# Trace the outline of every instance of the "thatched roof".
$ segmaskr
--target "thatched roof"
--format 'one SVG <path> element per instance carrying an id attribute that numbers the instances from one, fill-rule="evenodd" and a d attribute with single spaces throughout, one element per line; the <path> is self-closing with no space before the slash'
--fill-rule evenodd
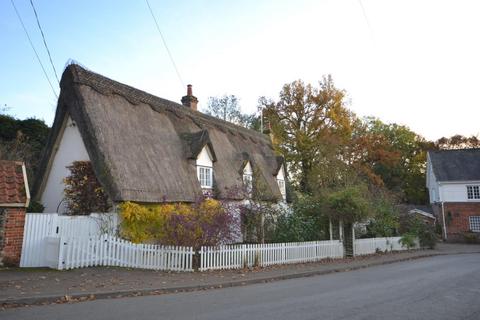
<path id="1" fill-rule="evenodd" d="M 208 145 L 214 156 L 214 176 L 216 191 L 220 198 L 241 199 L 239 192 L 231 192 L 242 188 L 242 177 L 239 171 L 247 157 L 261 174 L 259 179 L 269 187 L 270 199 L 280 199 L 281 195 L 275 177 L 279 167 L 279 162 L 268 137 L 262 134 L 207 115 L 171 101 L 160 98 L 92 72 L 73 63 L 65 69 L 61 82 L 61 91 L 51 135 L 41 164 L 39 182 L 35 187 L 37 197 L 47 176 L 55 142 L 61 132 L 62 124 L 66 115 L 70 115 L 77 125 L 98 178 L 113 201 L 133 201 L 144 202 L 181 201 L 188 202 L 195 201 L 201 194 L 201 188 L 196 175 L 195 158 L 204 146 Z"/>

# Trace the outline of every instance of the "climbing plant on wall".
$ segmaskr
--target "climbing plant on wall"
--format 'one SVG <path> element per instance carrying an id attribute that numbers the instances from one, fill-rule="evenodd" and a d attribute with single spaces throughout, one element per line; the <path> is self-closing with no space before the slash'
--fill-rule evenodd
<path id="1" fill-rule="evenodd" d="M 105 191 L 98 181 L 94 172 L 90 161 L 76 161 L 66 168 L 71 172 L 69 176 L 64 179 L 65 187 L 64 193 L 67 202 L 68 214 L 73 215 L 87 215 L 93 212 L 107 212 L 111 208 L 111 204 Z"/>

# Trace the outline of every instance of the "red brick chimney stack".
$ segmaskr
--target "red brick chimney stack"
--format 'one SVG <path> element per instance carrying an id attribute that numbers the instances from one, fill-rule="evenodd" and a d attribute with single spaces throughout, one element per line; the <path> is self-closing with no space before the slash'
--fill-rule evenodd
<path id="1" fill-rule="evenodd" d="M 187 95 L 182 97 L 181 102 L 184 106 L 188 107 L 194 110 L 197 110 L 198 99 L 194 96 L 193 95 L 192 85 L 188 83 L 187 88 Z"/>

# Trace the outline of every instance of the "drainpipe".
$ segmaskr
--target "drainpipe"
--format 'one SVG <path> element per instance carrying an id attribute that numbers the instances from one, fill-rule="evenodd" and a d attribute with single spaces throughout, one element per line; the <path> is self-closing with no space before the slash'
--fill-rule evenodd
<path id="1" fill-rule="evenodd" d="M 443 227 L 444 225 L 443 231 L 444 229 L 444 239 L 447 240 L 447 227 L 445 217 L 444 203 L 443 201 L 441 203 L 442 211 Z"/>

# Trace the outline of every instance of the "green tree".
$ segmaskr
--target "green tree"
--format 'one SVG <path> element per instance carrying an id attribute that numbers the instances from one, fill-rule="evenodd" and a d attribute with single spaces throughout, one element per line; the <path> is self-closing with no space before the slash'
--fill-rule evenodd
<path id="1" fill-rule="evenodd" d="M 251 121 L 252 121 L 251 116 L 242 113 L 240 107 L 239 103 L 239 99 L 234 95 L 225 95 L 220 97 L 209 97 L 207 107 L 204 113 L 218 118 L 241 126 L 248 127 Z"/>
<path id="2" fill-rule="evenodd" d="M 376 190 L 375 195 L 371 201 L 372 203 L 372 209 L 373 215 L 367 227 L 367 233 L 369 237 L 390 237 L 397 234 L 399 227 L 399 214 L 394 197 L 387 192 L 380 190 Z"/>
<path id="3" fill-rule="evenodd" d="M 354 185 L 329 193 L 325 198 L 325 212 L 331 219 L 336 221 L 341 220 L 347 223 L 351 223 L 363 221 L 370 216 L 372 211 L 370 202 L 368 200 L 368 191 L 364 185 Z"/>
<path id="4" fill-rule="evenodd" d="M 469 137 L 464 136 L 460 135 L 455 135 L 448 138 L 444 137 L 438 139 L 435 143 L 435 147 L 442 150 L 454 149 L 458 149 L 479 148 L 480 146 L 480 137 L 473 135 Z"/>
<path id="5" fill-rule="evenodd" d="M 30 118 L 23 120 L 17 119 L 5 114 L 0 114 L 0 159 L 24 161 L 26 165 L 28 178 L 30 185 L 32 185 L 34 181 L 35 172 L 38 166 L 42 152 L 47 140 L 50 129 L 43 120 L 39 120 L 34 118 Z"/>

